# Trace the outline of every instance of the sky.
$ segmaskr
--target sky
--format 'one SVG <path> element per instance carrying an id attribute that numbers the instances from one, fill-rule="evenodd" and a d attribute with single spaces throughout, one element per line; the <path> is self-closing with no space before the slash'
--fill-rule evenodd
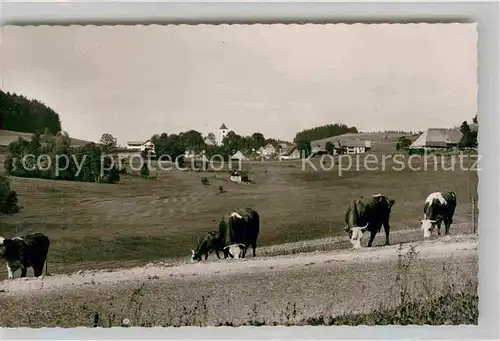
<path id="1" fill-rule="evenodd" d="M 121 145 L 130 140 L 146 140 L 154 134 L 173 133 L 194 129 L 206 134 L 217 132 L 222 123 L 239 134 L 247 135 L 260 131 L 265 136 L 291 141 L 300 130 L 340 122 L 364 131 L 383 130 L 424 130 L 430 127 L 455 127 L 465 120 L 470 121 L 477 112 L 477 25 L 453 24 L 256 25 L 46 26 L 3 26 L 0 38 L 0 89 L 42 101 L 59 114 L 63 129 L 75 138 L 98 141 L 103 133 L 112 133 Z"/>

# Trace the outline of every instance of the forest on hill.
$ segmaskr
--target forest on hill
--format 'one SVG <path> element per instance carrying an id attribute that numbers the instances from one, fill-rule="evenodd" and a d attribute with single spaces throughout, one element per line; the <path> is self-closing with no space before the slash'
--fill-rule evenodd
<path id="1" fill-rule="evenodd" d="M 347 125 L 340 123 L 336 123 L 334 124 L 329 124 L 303 130 L 297 133 L 294 142 L 298 143 L 300 141 L 307 141 L 309 142 L 331 137 L 340 135 L 348 133 L 358 133 L 357 127 L 348 127 Z"/>
<path id="2" fill-rule="evenodd" d="M 59 116 L 55 111 L 41 102 L 35 99 L 29 99 L 22 95 L 18 95 L 14 93 L 5 92 L 0 89 L 0 129 L 29 133 L 34 133 L 38 132 L 42 133 L 47 129 L 52 134 L 56 134 L 61 131 L 61 124 Z"/>

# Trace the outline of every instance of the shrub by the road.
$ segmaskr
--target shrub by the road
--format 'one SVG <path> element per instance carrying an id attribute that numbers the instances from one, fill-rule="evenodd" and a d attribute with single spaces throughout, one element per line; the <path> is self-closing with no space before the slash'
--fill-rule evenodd
<path id="1" fill-rule="evenodd" d="M 5 214 L 10 214 L 17 213 L 19 210 L 17 194 L 15 190 L 11 190 L 9 181 L 7 177 L 0 175 L 0 213 Z"/>

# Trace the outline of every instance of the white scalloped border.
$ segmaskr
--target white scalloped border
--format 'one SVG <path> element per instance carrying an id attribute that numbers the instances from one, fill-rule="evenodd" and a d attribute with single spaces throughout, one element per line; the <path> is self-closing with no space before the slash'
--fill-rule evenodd
<path id="1" fill-rule="evenodd" d="M 304 23 L 300 22 L 294 23 L 283 23 L 279 22 L 273 23 L 250 23 L 246 24 L 238 23 L 202 23 L 197 24 L 195 23 L 168 23 L 162 24 L 154 23 L 148 24 L 120 23 L 115 24 L 111 23 L 95 24 L 59 24 L 9 24 L 3 25 L 4 28 L 11 27 L 42 27 L 46 28 L 51 27 L 62 27 L 66 28 L 86 26 L 87 27 L 119 27 L 123 26 L 144 27 L 163 27 L 190 28 L 197 27 L 195 28 L 229 27 L 268 26 L 272 27 L 277 26 L 297 27 L 326 26 L 326 27 L 335 26 L 375 26 L 379 27 L 404 25 L 405 27 L 412 26 L 443 25 L 476 25 L 479 23 L 475 21 L 460 21 L 428 22 L 424 21 L 420 22 L 397 22 L 396 20 L 393 22 L 367 22 L 360 21 L 351 23 L 347 22 L 331 23 L 316 23 L 312 22 Z"/>

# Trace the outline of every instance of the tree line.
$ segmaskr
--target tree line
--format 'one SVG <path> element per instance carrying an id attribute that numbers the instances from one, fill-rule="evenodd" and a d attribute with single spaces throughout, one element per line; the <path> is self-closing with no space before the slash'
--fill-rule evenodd
<path id="1" fill-rule="evenodd" d="M 46 128 L 50 133 L 55 134 L 61 131 L 61 124 L 59 116 L 55 111 L 36 99 L 28 99 L 22 95 L 18 95 L 14 93 L 4 92 L 0 90 L 0 129 L 29 133 L 44 132 Z"/>
<path id="2" fill-rule="evenodd" d="M 463 135 L 459 143 L 459 147 L 462 148 L 477 148 L 478 144 L 477 136 L 478 134 L 478 129 L 474 130 L 474 131 L 470 129 L 470 127 L 466 120 L 461 124 L 460 130 Z M 472 121 L 475 125 L 476 124 L 478 123 L 477 116 L 476 114 Z"/>
<path id="3" fill-rule="evenodd" d="M 322 139 L 331 137 L 341 135 L 348 133 L 358 133 L 357 127 L 348 127 L 347 125 L 340 123 L 336 123 L 334 124 L 329 124 L 303 130 L 297 133 L 294 139 L 294 142 L 297 143 L 300 141 L 309 141 L 309 142 Z"/>
<path id="4" fill-rule="evenodd" d="M 209 158 L 214 155 L 220 155 L 227 161 L 235 152 L 240 151 L 247 155 L 270 143 L 276 148 L 279 148 L 279 141 L 272 138 L 265 138 L 263 134 L 259 132 L 254 133 L 249 136 L 240 135 L 231 130 L 223 139 L 221 145 L 215 146 L 215 135 L 211 132 L 204 138 L 201 132 L 194 130 L 190 130 L 185 132 L 171 134 L 165 133 L 153 135 L 150 140 L 155 146 L 155 151 L 158 156 L 163 155 L 169 155 L 173 160 L 184 154 L 186 150 L 198 154 L 205 150 L 205 155 Z"/>
<path id="5" fill-rule="evenodd" d="M 8 147 L 9 154 L 4 161 L 5 170 L 7 174 L 20 177 L 41 178 L 56 180 L 115 183 L 120 180 L 118 163 L 115 155 L 104 156 L 106 154 L 105 146 L 91 142 L 85 145 L 72 148 L 70 136 L 65 132 L 59 132 L 54 135 L 47 128 L 43 134 L 35 133 L 29 140 L 21 138 L 10 143 Z"/>

